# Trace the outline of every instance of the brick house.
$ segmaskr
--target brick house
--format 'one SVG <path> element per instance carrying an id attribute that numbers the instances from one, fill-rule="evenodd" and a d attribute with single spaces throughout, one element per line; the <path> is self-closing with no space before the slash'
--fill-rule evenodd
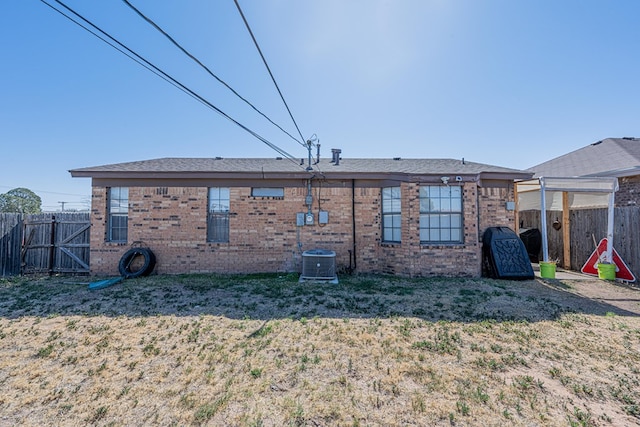
<path id="1" fill-rule="evenodd" d="M 626 137 L 622 138 L 607 138 L 527 169 L 535 173 L 534 177 L 617 177 L 619 184 L 619 189 L 616 193 L 616 207 L 640 205 L 640 138 Z"/>
<path id="2" fill-rule="evenodd" d="M 300 272 L 302 252 L 311 249 L 326 249 L 336 252 L 335 261 L 338 271 L 395 274 L 405 276 L 479 276 L 481 272 L 481 241 L 483 230 L 490 226 L 514 226 L 513 195 L 513 180 L 529 179 L 532 174 L 524 171 L 452 159 L 342 159 L 335 149 L 333 159 L 322 159 L 309 167 L 301 162 L 278 158 L 165 158 L 76 169 L 69 171 L 73 177 L 90 177 L 92 181 L 91 238 L 91 273 L 98 275 L 118 274 L 118 261 L 134 242 L 142 241 L 157 257 L 156 273 L 163 274 L 206 272 L 231 273 L 269 272 Z"/>

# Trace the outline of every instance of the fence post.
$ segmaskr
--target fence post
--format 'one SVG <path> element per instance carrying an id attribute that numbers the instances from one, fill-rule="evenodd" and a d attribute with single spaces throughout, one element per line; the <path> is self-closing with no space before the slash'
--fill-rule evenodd
<path id="1" fill-rule="evenodd" d="M 48 272 L 50 276 L 54 274 L 55 251 L 55 236 L 56 218 L 53 214 L 51 219 L 50 242 L 49 251 L 48 268 Z"/>

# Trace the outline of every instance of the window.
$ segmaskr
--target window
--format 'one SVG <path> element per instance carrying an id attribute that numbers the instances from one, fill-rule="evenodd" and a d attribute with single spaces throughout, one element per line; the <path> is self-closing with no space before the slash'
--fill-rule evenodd
<path id="1" fill-rule="evenodd" d="M 266 187 L 262 188 L 258 187 L 258 188 L 253 187 L 251 195 L 254 197 L 261 197 L 284 198 L 284 188 L 280 187 L 281 188 L 274 188 Z"/>
<path id="2" fill-rule="evenodd" d="M 421 242 L 445 243 L 462 243 L 462 188 L 458 186 L 420 186 L 420 238 Z"/>
<path id="3" fill-rule="evenodd" d="M 108 189 L 108 211 L 107 215 L 108 219 L 107 232 L 107 241 L 125 243 L 127 242 L 128 220 L 128 187 L 113 187 Z"/>
<path id="4" fill-rule="evenodd" d="M 401 187 L 388 187 L 382 189 L 382 225 L 383 233 L 382 240 L 386 242 L 401 242 Z"/>
<path id="5" fill-rule="evenodd" d="M 229 188 L 209 187 L 208 202 L 208 211 L 207 242 L 229 242 L 229 211 L 230 203 Z"/>

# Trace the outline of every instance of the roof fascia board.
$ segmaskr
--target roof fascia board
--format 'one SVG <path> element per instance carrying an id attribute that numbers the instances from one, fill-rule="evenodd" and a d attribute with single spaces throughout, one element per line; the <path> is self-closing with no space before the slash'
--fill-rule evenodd
<path id="1" fill-rule="evenodd" d="M 307 183 L 307 179 L 271 179 L 267 180 L 263 179 L 178 179 L 180 180 L 162 178 L 156 179 L 141 178 L 135 180 L 123 178 L 94 178 L 92 181 L 92 187 L 210 187 L 217 186 L 240 187 L 257 187 L 262 186 L 292 188 L 306 187 Z M 345 180 L 331 179 L 322 181 L 322 188 L 343 188 L 350 187 L 353 180 L 356 188 L 378 188 L 399 185 L 400 181 L 394 180 L 371 180 L 351 179 Z"/>
<path id="2" fill-rule="evenodd" d="M 195 179 L 271 179 L 305 179 L 322 177 L 326 179 L 345 180 L 357 179 L 362 180 L 394 180 L 406 182 L 440 182 L 444 173 L 427 174 L 379 172 L 334 172 L 326 171 L 316 172 L 312 171 L 308 172 L 165 172 L 143 171 L 102 171 L 70 170 L 71 177 L 89 177 L 95 179 L 136 179 L 167 179 L 177 181 Z M 451 181 L 455 180 L 455 176 L 461 176 L 464 181 L 503 180 L 511 181 L 522 179 L 530 179 L 533 173 L 522 173 L 482 172 L 478 174 L 457 174 L 453 172 L 449 175 Z"/>
<path id="3" fill-rule="evenodd" d="M 481 172 L 477 175 L 479 180 L 508 180 L 512 181 L 519 180 L 527 180 L 533 178 L 533 172 L 528 172 L 522 171 L 524 172 Z"/>

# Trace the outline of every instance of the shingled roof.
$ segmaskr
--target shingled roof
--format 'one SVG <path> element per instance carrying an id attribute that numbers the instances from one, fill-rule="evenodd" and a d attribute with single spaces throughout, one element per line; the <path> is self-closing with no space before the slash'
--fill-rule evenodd
<path id="1" fill-rule="evenodd" d="M 72 177 L 91 177 L 104 178 L 108 177 L 129 178 L 138 178 L 147 176 L 160 177 L 212 177 L 234 175 L 238 176 L 259 174 L 264 175 L 280 175 L 308 177 L 307 163 L 302 159 L 298 161 L 282 158 L 221 158 L 163 158 L 82 168 L 70 170 Z M 471 175 L 487 174 L 505 179 L 525 179 L 531 177 L 531 173 L 520 170 L 460 160 L 448 159 L 367 159 L 345 158 L 339 161 L 337 165 L 330 159 L 321 159 L 319 163 L 314 163 L 312 173 L 319 173 L 329 178 L 359 177 L 377 175 Z"/>
<path id="2" fill-rule="evenodd" d="M 601 176 L 623 177 L 640 174 L 640 138 L 624 137 L 626 138 L 609 138 L 599 141 L 577 150 L 527 169 L 535 173 L 535 177 L 545 176 L 550 177 L 568 177 Z"/>

